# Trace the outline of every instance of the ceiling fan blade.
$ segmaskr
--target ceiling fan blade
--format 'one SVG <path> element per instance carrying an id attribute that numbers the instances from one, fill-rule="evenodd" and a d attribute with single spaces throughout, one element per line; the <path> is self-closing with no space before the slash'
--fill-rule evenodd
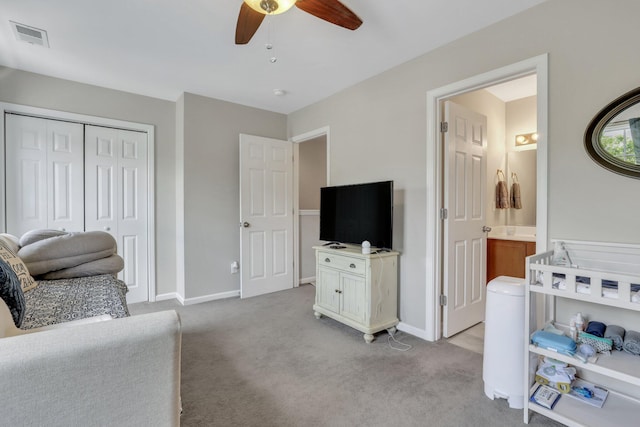
<path id="1" fill-rule="evenodd" d="M 295 4 L 298 8 L 319 18 L 337 25 L 351 30 L 355 30 L 362 24 L 362 20 L 338 0 L 298 0 Z"/>
<path id="2" fill-rule="evenodd" d="M 236 28 L 235 43 L 239 45 L 242 44 L 247 44 L 251 39 L 264 19 L 265 15 L 254 10 L 245 3 L 243 1 L 239 14 Z"/>

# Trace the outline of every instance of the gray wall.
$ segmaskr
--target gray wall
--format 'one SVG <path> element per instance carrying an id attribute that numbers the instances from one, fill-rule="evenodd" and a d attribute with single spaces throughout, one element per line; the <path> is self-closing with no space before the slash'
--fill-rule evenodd
<path id="1" fill-rule="evenodd" d="M 640 55 L 630 54 L 636 51 L 637 17 L 640 13 L 640 3 L 635 0 L 551 0 L 381 74 L 289 115 L 288 133 L 291 137 L 328 125 L 331 131 L 331 183 L 338 184 L 372 180 L 393 179 L 401 197 L 396 197 L 396 219 L 398 223 L 394 230 L 394 247 L 402 252 L 400 264 L 400 318 L 415 328 L 425 328 L 426 238 L 426 92 L 463 79 L 548 52 L 549 56 L 549 210 L 548 215 L 549 237 L 557 238 L 639 243 L 640 233 L 635 218 L 640 208 L 640 198 L 627 196 L 640 192 L 640 181 L 616 175 L 600 167 L 589 158 L 583 147 L 583 133 L 589 121 L 605 104 L 639 84 Z M 616 32 L 610 26 L 601 24 L 608 16 L 615 17 Z M 625 209 L 611 209 L 623 203 Z M 521 31 L 524 27 L 537 31 Z"/>
<path id="2" fill-rule="evenodd" d="M 0 67 L 0 101 L 55 110 L 155 125 L 155 196 L 156 230 L 155 234 L 156 248 L 156 288 L 158 294 L 175 292 L 176 263 L 175 240 L 175 112 L 176 104 L 172 102 L 40 75 L 8 68 Z"/>
<path id="3" fill-rule="evenodd" d="M 185 93 L 176 102 L 172 102 L 0 67 L 0 101 L 108 118 L 151 124 L 155 126 L 156 293 L 160 295 L 176 293 L 186 299 L 202 297 L 239 289 L 239 275 L 230 275 L 229 262 L 239 259 L 238 199 L 239 189 L 239 133 L 246 133 L 286 140 L 286 116 L 279 114 Z M 182 228 L 175 224 L 186 224 Z"/>
<path id="4" fill-rule="evenodd" d="M 326 136 L 323 136 L 299 143 L 299 209 L 304 210 L 320 209 L 320 188 L 326 186 L 327 182 L 326 170 L 327 166 L 326 157 Z"/>
<path id="5" fill-rule="evenodd" d="M 239 274 L 230 274 L 230 262 L 239 259 L 240 246 L 239 211 L 239 133 L 248 134 L 286 140 L 286 119 L 285 115 L 186 93 L 184 97 L 184 139 L 183 154 L 184 158 L 183 187 L 177 191 L 182 192 L 184 199 L 184 278 L 186 299 L 209 296 L 240 289 Z"/>

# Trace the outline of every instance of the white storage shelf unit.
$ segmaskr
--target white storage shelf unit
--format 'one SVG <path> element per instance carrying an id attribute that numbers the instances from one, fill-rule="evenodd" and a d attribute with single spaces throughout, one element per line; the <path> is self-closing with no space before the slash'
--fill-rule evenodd
<path id="1" fill-rule="evenodd" d="M 615 245 L 569 241 L 566 245 L 570 255 L 578 254 L 571 260 L 581 268 L 564 267 L 551 265 L 552 251 L 534 255 L 527 258 L 526 273 L 526 332 L 530 335 L 547 321 L 556 321 L 559 316 L 566 319 L 574 313 L 561 313 L 559 307 L 564 299 L 574 301 L 589 318 L 607 323 L 610 318 L 628 330 L 640 330 L 640 304 L 634 296 L 631 285 L 640 283 L 639 261 L 640 247 L 628 245 Z M 640 357 L 621 351 L 612 350 L 611 355 L 599 355 L 597 363 L 583 363 L 578 359 L 534 346 L 527 340 L 525 354 L 525 385 L 533 391 L 534 376 L 539 356 L 546 356 L 568 363 L 576 368 L 580 377 L 601 385 L 610 391 L 603 408 L 597 408 L 567 397 L 561 398 L 552 411 L 529 401 L 525 402 L 524 421 L 529 422 L 530 411 L 539 413 L 569 426 L 635 425 L 640 414 Z M 602 284 L 604 280 L 617 282 L 617 290 L 603 289 Z M 564 286 L 554 285 L 554 274 L 565 276 Z M 542 300 L 546 301 L 545 315 L 541 316 L 536 307 Z M 575 280 L 579 278 L 588 278 L 590 283 L 587 287 Z M 598 318 L 591 318 L 590 312 L 597 313 Z M 566 325 L 555 323 L 560 328 Z M 613 268 L 623 272 L 612 272 Z"/>

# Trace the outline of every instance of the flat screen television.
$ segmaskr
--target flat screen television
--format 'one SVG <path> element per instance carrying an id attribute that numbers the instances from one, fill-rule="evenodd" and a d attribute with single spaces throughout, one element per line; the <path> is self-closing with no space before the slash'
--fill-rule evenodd
<path id="1" fill-rule="evenodd" d="M 321 188 L 320 207 L 320 240 L 339 243 L 360 244 L 364 241 L 369 241 L 372 247 L 388 249 L 392 249 L 393 197 L 393 181 L 326 187 Z"/>

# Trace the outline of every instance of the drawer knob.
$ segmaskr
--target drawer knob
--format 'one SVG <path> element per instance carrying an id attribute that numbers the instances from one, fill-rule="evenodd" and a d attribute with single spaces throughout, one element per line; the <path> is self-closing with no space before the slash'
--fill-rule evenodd
<path id="1" fill-rule="evenodd" d="M 335 289 L 335 292 L 339 294 L 343 293 L 342 292 L 341 290 L 337 289 Z"/>
<path id="2" fill-rule="evenodd" d="M 350 266 L 350 268 L 356 268 L 355 264 L 351 263 Z"/>
<path id="3" fill-rule="evenodd" d="M 330 262 L 332 261 L 328 258 L 325 258 L 325 262 L 329 263 Z"/>

